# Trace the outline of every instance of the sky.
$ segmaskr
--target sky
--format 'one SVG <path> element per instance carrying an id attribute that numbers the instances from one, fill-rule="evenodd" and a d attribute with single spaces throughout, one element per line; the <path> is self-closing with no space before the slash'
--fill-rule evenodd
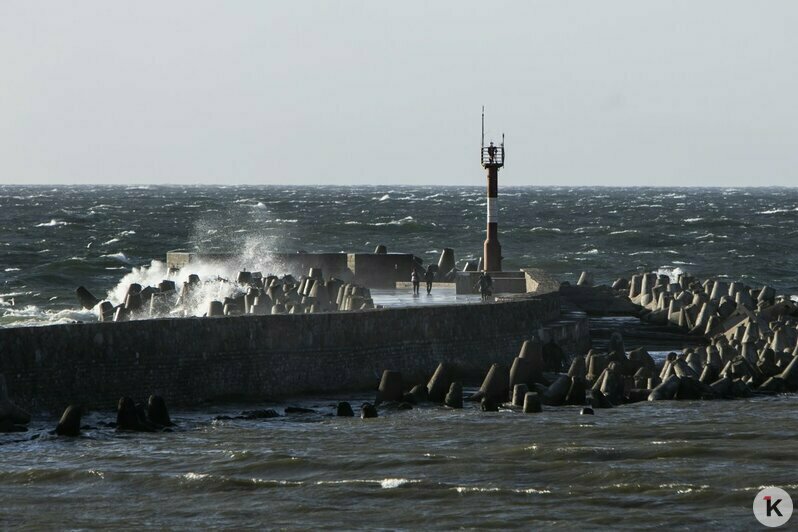
<path id="1" fill-rule="evenodd" d="M 689 0 L 415 1 L 140 1 L 136 2 L 0 0 L 0 184 L 374 184 L 483 185 L 485 178 L 479 160 L 481 106 L 485 105 L 488 139 L 506 134 L 507 162 L 499 177 L 503 185 L 798 186 L 798 1 Z"/>

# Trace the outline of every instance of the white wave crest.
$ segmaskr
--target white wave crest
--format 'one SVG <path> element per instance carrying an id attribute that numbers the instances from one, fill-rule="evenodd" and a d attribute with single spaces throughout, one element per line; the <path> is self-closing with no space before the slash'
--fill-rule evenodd
<path id="1" fill-rule="evenodd" d="M 661 267 L 653 273 L 655 273 L 658 275 L 667 275 L 670 279 L 672 283 L 677 283 L 679 275 L 686 273 L 683 269 L 677 266 L 666 266 Z"/>
<path id="2" fill-rule="evenodd" d="M 779 208 L 771 209 L 759 212 L 756 213 L 762 215 L 782 214 L 780 213 L 796 212 L 798 211 L 798 207 L 797 207 L 793 209 L 787 209 Z"/>
<path id="3" fill-rule="evenodd" d="M 398 220 L 394 220 L 387 222 L 379 222 L 370 225 L 377 226 L 400 225 L 404 225 L 415 222 L 415 219 L 411 216 L 407 216 Z"/>
<path id="4" fill-rule="evenodd" d="M 60 221 L 55 219 L 52 219 L 48 222 L 43 222 L 36 225 L 36 227 L 52 227 L 69 225 L 69 223 L 64 221 Z"/>
<path id="5" fill-rule="evenodd" d="M 538 226 L 530 229 L 530 232 L 551 232 L 560 233 L 563 231 L 559 228 L 555 227 L 548 228 L 550 227 L 542 227 Z"/>
<path id="6" fill-rule="evenodd" d="M 112 258 L 124 263 L 128 264 L 132 264 L 129 258 L 123 253 L 121 252 L 117 252 L 119 253 L 108 254 L 102 255 L 103 257 Z"/>
<path id="7" fill-rule="evenodd" d="M 0 318 L 4 324 L 11 324 L 15 327 L 33 326 L 54 325 L 72 323 L 79 321 L 96 321 L 96 317 L 92 311 L 81 309 L 71 309 L 55 311 L 51 310 L 43 309 L 35 305 L 28 305 L 24 307 L 9 307 L 4 309 Z"/>

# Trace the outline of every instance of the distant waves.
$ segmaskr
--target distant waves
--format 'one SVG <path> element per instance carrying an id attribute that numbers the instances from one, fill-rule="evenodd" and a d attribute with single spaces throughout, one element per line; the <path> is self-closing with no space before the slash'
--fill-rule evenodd
<path id="1" fill-rule="evenodd" d="M 429 263 L 444 246 L 454 248 L 459 265 L 480 255 L 485 231 L 485 192 L 483 187 L 147 187 L 0 187 L 0 291 L 15 294 L 14 307 L 0 306 L 2 323 L 37 323 L 66 318 L 58 312 L 76 310 L 73 291 L 80 284 L 102 297 L 135 268 L 163 259 L 167 250 L 238 251 L 253 259 L 274 251 L 306 251 L 311 252 L 372 251 L 377 244 L 385 244 L 389 251 L 413 252 Z M 499 234 L 506 268 L 543 267 L 565 280 L 576 280 L 581 270 L 591 270 L 598 282 L 610 282 L 618 276 L 641 271 L 680 268 L 700 276 L 740 279 L 751 284 L 770 283 L 782 292 L 798 293 L 798 197 L 797 189 L 520 188 L 499 186 Z"/>

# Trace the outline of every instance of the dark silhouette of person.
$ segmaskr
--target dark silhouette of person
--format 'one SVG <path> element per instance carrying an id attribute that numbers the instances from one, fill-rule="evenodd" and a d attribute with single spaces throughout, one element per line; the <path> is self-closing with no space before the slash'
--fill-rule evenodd
<path id="1" fill-rule="evenodd" d="M 411 274 L 411 280 L 413 287 L 413 291 L 414 295 L 418 295 L 420 290 L 420 278 L 417 271 L 414 268 Z"/>
<path id="2" fill-rule="evenodd" d="M 489 158 L 489 162 L 493 163 L 495 159 L 495 157 L 497 150 L 492 141 L 490 144 L 487 150 L 488 152 Z"/>
<path id="3" fill-rule="evenodd" d="M 435 274 L 431 265 L 427 270 L 424 276 L 424 279 L 426 283 L 426 288 L 428 296 L 431 292 Z"/>
<path id="4" fill-rule="evenodd" d="M 552 372 L 561 372 L 567 364 L 567 362 L 564 351 L 552 340 L 542 346 L 542 356 L 545 370 Z"/>
<path id="5" fill-rule="evenodd" d="M 482 300 L 484 301 L 488 299 L 492 294 L 492 279 L 490 275 L 486 272 L 482 272 L 478 280 L 477 285 L 479 288 Z"/>

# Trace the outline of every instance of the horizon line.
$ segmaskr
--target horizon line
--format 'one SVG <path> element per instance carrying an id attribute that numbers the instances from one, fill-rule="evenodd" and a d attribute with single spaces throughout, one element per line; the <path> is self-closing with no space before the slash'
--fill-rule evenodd
<path id="1" fill-rule="evenodd" d="M 321 188 L 337 187 L 344 188 L 371 187 L 440 188 L 485 188 L 484 184 L 438 184 L 432 185 L 424 184 L 388 183 L 337 184 L 323 183 L 291 184 L 263 183 L 264 184 L 244 183 L 221 184 L 217 183 L 139 183 L 133 182 L 112 184 L 102 183 L 0 183 L 0 187 L 106 187 L 110 188 L 117 187 L 178 188 L 200 188 L 204 187 L 219 188 L 246 187 L 267 187 L 300 188 L 304 187 Z M 500 186 L 500 188 L 593 188 L 656 189 L 668 188 L 673 189 L 798 189 L 798 185 L 695 185 L 608 185 L 604 184 L 592 185 L 583 184 L 575 185 L 564 184 L 560 185 L 554 184 L 509 184 Z"/>

